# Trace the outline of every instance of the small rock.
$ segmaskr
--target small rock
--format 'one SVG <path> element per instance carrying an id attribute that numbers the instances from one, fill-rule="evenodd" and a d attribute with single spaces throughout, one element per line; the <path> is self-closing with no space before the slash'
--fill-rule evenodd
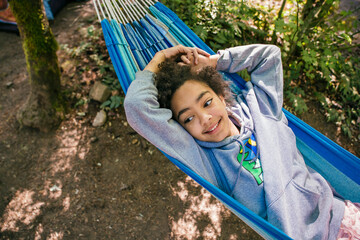
<path id="1" fill-rule="evenodd" d="M 138 219 L 136 220 L 142 221 L 143 220 L 143 216 L 144 215 L 140 214 L 134 218 Z"/>
<path id="2" fill-rule="evenodd" d="M 6 82 L 6 87 L 9 88 L 13 86 L 13 82 L 8 82 L 7 84 Z"/>
<path id="3" fill-rule="evenodd" d="M 92 124 L 95 127 L 99 127 L 105 124 L 107 116 L 106 117 L 106 112 L 104 110 L 100 110 L 97 114 Z"/>
<path id="4" fill-rule="evenodd" d="M 129 186 L 123 183 L 121 183 L 120 186 L 120 191 L 126 190 L 129 189 Z"/>
<path id="5" fill-rule="evenodd" d="M 138 143 L 138 139 L 133 139 L 132 142 L 133 146 L 134 145 Z"/>
<path id="6" fill-rule="evenodd" d="M 94 136 L 90 138 L 90 142 L 93 143 L 94 143 L 99 139 L 95 136 Z"/>
<path id="7" fill-rule="evenodd" d="M 53 185 L 55 186 L 52 186 L 49 190 L 52 192 L 61 190 L 61 187 L 60 189 L 57 185 Z"/>
<path id="8" fill-rule="evenodd" d="M 108 99 L 108 98 L 111 94 L 111 90 L 105 85 L 100 82 L 96 82 L 92 88 L 91 87 L 90 94 L 90 98 L 97 101 L 102 102 L 103 102 Z"/>
<path id="9" fill-rule="evenodd" d="M 140 139 L 141 147 L 146 150 L 147 150 L 148 146 L 146 140 L 142 138 Z"/>

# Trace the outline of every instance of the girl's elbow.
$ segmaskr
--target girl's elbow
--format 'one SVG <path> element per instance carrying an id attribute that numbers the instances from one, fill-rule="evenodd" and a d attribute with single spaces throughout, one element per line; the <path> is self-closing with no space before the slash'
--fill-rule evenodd
<path id="1" fill-rule="evenodd" d="M 138 104 L 135 104 L 138 102 L 135 97 L 133 97 L 126 95 L 125 99 L 124 100 L 124 108 L 126 116 L 128 119 L 132 117 L 135 113 L 136 114 Z"/>
<path id="2" fill-rule="evenodd" d="M 269 45 L 271 46 L 270 49 L 272 53 L 272 55 L 274 55 L 276 57 L 281 58 L 281 50 L 278 46 L 274 45 Z"/>

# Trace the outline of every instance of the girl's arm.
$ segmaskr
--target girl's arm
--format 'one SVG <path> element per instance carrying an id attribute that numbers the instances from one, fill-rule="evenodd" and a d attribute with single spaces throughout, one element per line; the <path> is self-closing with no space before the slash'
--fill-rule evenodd
<path id="1" fill-rule="evenodd" d="M 266 115 L 281 119 L 282 114 L 283 94 L 283 74 L 280 49 L 276 46 L 272 45 L 266 45 L 256 44 L 254 45 L 241 46 L 224 50 L 220 50 L 218 53 L 217 70 L 227 72 L 234 73 L 246 69 L 249 73 L 251 77 L 251 81 L 261 109 L 262 113 Z"/>
<path id="2" fill-rule="evenodd" d="M 124 103 L 127 120 L 132 128 L 158 148 L 167 154 L 182 162 L 195 171 L 201 176 L 207 179 L 215 179 L 212 172 L 208 171 L 207 161 L 203 162 L 203 154 L 193 138 L 182 126 L 172 119 L 172 113 L 170 109 L 160 108 L 157 98 L 158 92 L 154 84 L 153 76 L 158 70 L 158 65 L 163 61 L 179 52 L 188 53 L 189 48 L 179 47 L 164 50 L 156 54 L 153 59 L 143 71 L 138 72 L 135 79 L 131 84 L 127 92 Z M 189 54 L 206 54 L 199 51 L 191 49 Z"/>

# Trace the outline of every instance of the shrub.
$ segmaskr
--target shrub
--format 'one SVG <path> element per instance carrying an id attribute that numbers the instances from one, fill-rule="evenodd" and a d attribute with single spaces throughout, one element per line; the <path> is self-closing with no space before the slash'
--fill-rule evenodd
<path id="1" fill-rule="evenodd" d="M 350 137 L 355 133 L 359 131 L 360 101 L 359 89 L 360 85 L 359 54 L 354 54 L 354 50 L 359 52 L 359 45 L 353 42 L 358 33 L 358 21 L 352 16 L 352 12 L 339 11 L 339 0 L 332 1 L 326 0 L 283 0 L 280 5 L 277 1 L 268 2 L 260 1 L 221 0 L 163 0 L 162 2 L 175 12 L 197 35 L 215 51 L 222 48 L 254 43 L 270 43 L 278 45 L 282 50 L 284 73 L 284 93 L 288 110 L 300 114 L 308 110 L 307 101 L 315 101 L 320 103 L 325 113 L 327 120 L 335 123 L 340 126 L 344 134 Z"/>

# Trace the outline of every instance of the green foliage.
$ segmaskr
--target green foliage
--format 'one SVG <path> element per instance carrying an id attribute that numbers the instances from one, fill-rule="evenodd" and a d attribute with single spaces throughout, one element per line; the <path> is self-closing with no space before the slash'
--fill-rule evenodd
<path id="1" fill-rule="evenodd" d="M 338 1 L 314 7 L 312 11 L 318 13 L 322 18 L 301 12 L 304 17 L 304 21 L 289 17 L 286 24 L 283 19 L 277 20 L 280 24 L 275 25 L 275 31 L 282 34 L 277 40 L 281 42 L 283 49 L 284 61 L 290 65 L 284 65 L 285 81 L 286 86 L 294 85 L 284 93 L 286 97 L 292 103 L 296 112 L 301 113 L 298 103 L 293 97 L 300 88 L 307 92 L 309 99 L 315 99 L 320 102 L 324 109 L 328 121 L 334 122 L 340 126 L 345 135 L 351 137 L 352 128 L 358 131 L 356 123 L 359 113 L 360 98 L 358 93 L 360 76 L 358 71 L 359 61 L 359 57 L 350 52 L 360 46 L 352 44 L 352 39 L 355 35 L 353 26 L 357 23 L 356 20 L 350 17 L 350 12 L 336 12 Z M 297 12 L 301 10 L 299 2 Z M 323 12 L 324 9 L 328 11 Z"/>
<path id="2" fill-rule="evenodd" d="M 80 36 L 83 40 L 81 43 L 75 46 L 69 46 L 67 43 L 60 46 L 63 51 L 70 57 L 77 60 L 83 64 L 77 67 L 77 73 L 82 77 L 83 72 L 96 72 L 97 79 L 101 79 L 102 83 L 108 86 L 112 90 L 117 90 L 120 92 L 121 87 L 117 78 L 107 50 L 103 37 L 101 28 L 91 25 L 88 27 L 79 29 Z M 123 102 L 124 96 L 114 95 L 100 105 L 100 108 L 107 110 L 112 110 L 118 108 Z M 79 98 L 73 107 L 77 108 L 88 103 L 90 99 L 84 98 Z M 93 22 L 98 20 L 93 18 L 88 21 Z"/>
<path id="3" fill-rule="evenodd" d="M 102 81 L 104 84 L 110 87 L 110 89 L 115 90 L 121 89 L 120 88 L 121 86 L 118 80 L 119 79 L 117 79 L 112 76 L 105 76 Z"/>
<path id="4" fill-rule="evenodd" d="M 175 12 L 201 39 L 215 51 L 222 48 L 255 43 L 272 43 L 280 47 L 282 51 L 284 72 L 284 95 L 286 102 L 291 105 L 286 107 L 298 114 L 308 111 L 307 101 L 316 101 L 320 103 L 328 120 L 340 126 L 345 135 L 351 137 L 353 131 L 359 131 L 358 119 L 360 115 L 360 98 L 359 94 L 360 82 L 360 60 L 358 54 L 353 54 L 354 49 L 359 51 L 359 44 L 354 43 L 354 38 L 360 36 L 356 30 L 359 26 L 359 22 L 352 16 L 350 11 L 338 11 L 339 0 L 332 1 L 320 0 L 283 0 L 283 9 L 267 2 L 260 1 L 258 5 L 253 1 L 231 0 L 163 0 L 162 2 Z M 247 79 L 248 75 L 240 73 Z"/>
<path id="5" fill-rule="evenodd" d="M 74 108 L 76 108 L 85 104 L 89 102 L 89 99 L 86 99 L 82 98 L 80 99 L 75 103 Z"/>
<path id="6" fill-rule="evenodd" d="M 284 91 L 284 95 L 289 99 L 289 101 L 293 103 L 293 107 L 295 111 L 296 112 L 300 114 L 306 112 L 308 109 L 304 98 L 305 94 L 304 90 L 298 87 L 294 87 L 290 92 L 288 88 Z"/>
<path id="7" fill-rule="evenodd" d="M 75 58 L 84 56 L 89 57 L 96 62 L 100 66 L 104 64 L 103 59 L 108 57 L 102 51 L 104 50 L 100 49 L 98 45 L 100 45 L 101 47 L 102 37 L 102 30 L 94 27 L 95 26 L 91 25 L 87 28 L 83 28 L 79 29 L 80 35 L 84 40 L 79 45 L 72 47 L 71 47 L 67 44 L 62 44 L 60 45 L 60 49 L 65 51 L 71 58 Z"/>
<path id="8" fill-rule="evenodd" d="M 103 109 L 107 107 L 111 109 L 115 109 L 119 107 L 122 103 L 123 105 L 124 97 L 116 95 L 115 96 L 111 96 L 110 99 L 102 103 L 100 107 L 101 108 Z"/>
<path id="9" fill-rule="evenodd" d="M 162 2 L 177 13 L 178 16 L 204 41 L 215 51 L 219 50 L 220 48 L 229 47 L 264 41 L 268 36 L 266 30 L 268 26 L 264 25 L 261 19 L 265 16 L 266 12 L 249 6 L 243 2 L 230 0 L 215 0 L 211 1 L 205 0 L 167 0 Z M 253 22 L 254 26 L 249 25 L 249 21 Z"/>

